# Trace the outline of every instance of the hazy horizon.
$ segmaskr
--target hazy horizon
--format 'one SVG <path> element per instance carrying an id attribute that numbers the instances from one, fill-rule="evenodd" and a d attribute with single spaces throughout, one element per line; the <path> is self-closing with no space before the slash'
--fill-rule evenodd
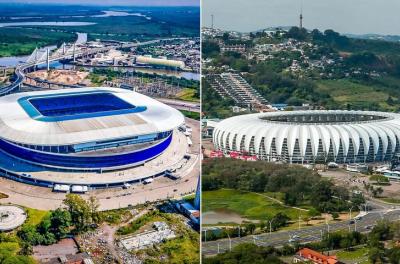
<path id="1" fill-rule="evenodd" d="M 201 0 L 167 0 L 169 1 L 161 0 L 104 0 L 100 1 L 86 0 L 70 0 L 66 1 L 58 0 L 34 0 L 36 1 L 30 0 L 31 1 L 25 0 L 0 0 L 0 3 L 11 4 L 15 3 L 18 4 L 49 4 L 72 5 L 82 5 L 105 6 L 199 6 Z"/>
<path id="2" fill-rule="evenodd" d="M 234 30 L 244 32 L 254 31 L 270 27 L 298 25 L 301 6 L 303 1 L 303 24 L 305 28 L 310 29 L 317 28 L 321 30 L 330 29 L 343 33 L 362 34 L 369 34 L 400 35 L 400 17 L 398 13 L 400 9 L 400 1 L 396 0 L 377 1 L 371 0 L 336 0 L 336 1 L 324 0 L 252 0 L 250 5 L 249 1 L 241 0 L 203 0 L 202 7 L 202 12 L 203 26 L 211 26 L 211 14 L 214 14 L 214 27 L 228 30 Z"/>

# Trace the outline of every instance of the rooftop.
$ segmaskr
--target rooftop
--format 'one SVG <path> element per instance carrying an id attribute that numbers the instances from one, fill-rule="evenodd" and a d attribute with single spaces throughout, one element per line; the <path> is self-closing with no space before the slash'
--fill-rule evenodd
<path id="1" fill-rule="evenodd" d="M 88 118 L 103 116 L 126 114 L 127 113 L 136 113 L 145 111 L 147 107 L 141 106 L 136 106 L 129 103 L 109 92 L 96 91 L 84 93 L 82 92 L 75 93 L 59 94 L 51 94 L 40 96 L 29 96 L 18 99 L 20 104 L 31 118 L 33 118 L 37 120 L 50 122 Z"/>
<path id="2" fill-rule="evenodd" d="M 142 94 L 124 89 L 103 87 L 91 87 L 89 88 L 76 88 L 59 90 L 27 92 L 8 95 L 0 98 L 0 104 L 4 107 L 0 108 L 0 134 L 3 139 L 13 142 L 30 145 L 71 145 L 94 141 L 111 140 L 155 133 L 170 131 L 182 124 L 184 120 L 183 115 L 177 110 Z"/>

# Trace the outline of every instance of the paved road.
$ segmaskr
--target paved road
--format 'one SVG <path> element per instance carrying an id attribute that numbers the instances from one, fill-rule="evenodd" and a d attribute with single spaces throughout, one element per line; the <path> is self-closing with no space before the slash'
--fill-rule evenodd
<path id="1" fill-rule="evenodd" d="M 168 99 L 161 98 L 157 98 L 157 100 L 174 108 L 181 110 L 185 110 L 195 112 L 200 112 L 200 104 L 198 103 L 184 101 L 180 100 Z"/>
<path id="2" fill-rule="evenodd" d="M 253 243 L 262 246 L 281 246 L 289 243 L 289 239 L 294 236 L 298 236 L 297 242 L 304 243 L 315 241 L 319 241 L 325 232 L 332 232 L 340 230 L 355 230 L 361 232 L 368 232 L 372 229 L 371 227 L 376 224 L 376 222 L 382 219 L 392 220 L 400 220 L 400 208 L 392 208 L 386 205 L 370 201 L 368 203 L 373 211 L 369 212 L 359 220 L 352 223 L 348 220 L 347 221 L 333 222 L 328 225 L 323 225 L 303 228 L 296 230 L 267 233 L 255 236 L 248 236 L 240 238 L 225 239 L 217 240 L 218 241 L 203 242 L 202 247 L 202 254 L 207 255 L 213 255 L 227 251 L 238 244 L 246 242 Z"/>
<path id="3" fill-rule="evenodd" d="M 78 49 L 75 51 L 68 51 L 64 54 L 51 54 L 49 58 L 49 62 L 57 61 L 65 59 L 72 59 L 74 56 L 77 57 L 84 55 L 94 54 L 108 51 L 112 49 L 123 48 L 135 47 L 147 45 L 154 44 L 158 42 L 182 39 L 187 39 L 185 38 L 170 38 L 166 39 L 160 39 L 143 42 L 135 43 L 128 43 L 120 45 L 111 45 L 106 47 L 96 48 L 85 50 Z M 14 79 L 13 83 L 3 87 L 0 87 L 0 96 L 2 96 L 12 92 L 20 87 L 25 77 L 24 70 L 33 66 L 43 64 L 47 62 L 47 58 L 38 61 L 19 64 L 15 69 Z"/>

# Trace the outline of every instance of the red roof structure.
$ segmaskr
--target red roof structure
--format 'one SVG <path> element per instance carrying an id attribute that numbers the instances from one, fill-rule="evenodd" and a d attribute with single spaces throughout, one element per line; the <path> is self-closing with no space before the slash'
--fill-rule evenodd
<path id="1" fill-rule="evenodd" d="M 316 264 L 338 264 L 340 263 L 337 258 L 336 256 L 328 256 L 321 253 L 308 248 L 303 248 L 296 253 L 298 254 L 294 257 L 301 261 L 306 260 L 311 261 Z"/>

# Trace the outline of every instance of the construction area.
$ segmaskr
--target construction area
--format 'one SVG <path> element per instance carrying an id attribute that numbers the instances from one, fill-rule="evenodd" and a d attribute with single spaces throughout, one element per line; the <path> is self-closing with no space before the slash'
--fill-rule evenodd
<path id="1" fill-rule="evenodd" d="M 153 222 L 153 230 L 144 232 L 139 234 L 127 236 L 120 239 L 120 246 L 123 246 L 127 251 L 143 249 L 151 246 L 155 244 L 158 244 L 166 240 L 175 238 L 176 236 L 173 230 L 170 229 L 166 222 Z"/>

